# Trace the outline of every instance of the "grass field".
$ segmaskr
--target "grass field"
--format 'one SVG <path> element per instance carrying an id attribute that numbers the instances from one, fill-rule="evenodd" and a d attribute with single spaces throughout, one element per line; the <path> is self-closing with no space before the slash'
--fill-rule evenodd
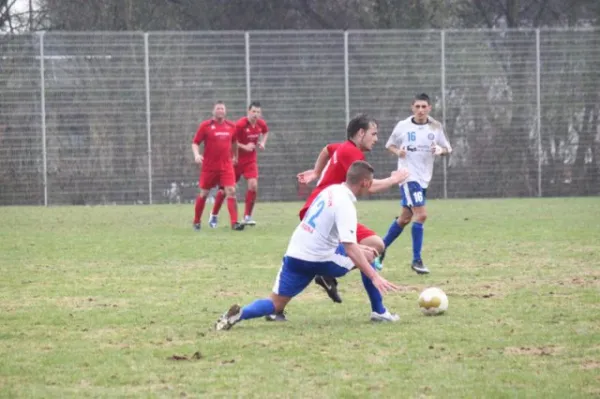
<path id="1" fill-rule="evenodd" d="M 344 304 L 333 304 L 317 286 L 312 286 L 289 306 L 289 323 L 244 322 L 227 332 L 212 332 L 212 323 L 233 303 L 243 304 L 268 294 L 294 226 L 299 204 L 258 204 L 255 216 L 260 225 L 239 233 L 225 227 L 195 233 L 191 228 L 192 206 L 82 207 L 0 207 L 0 397 L 232 397 L 439 397 L 516 397 L 571 398 L 600 396 L 600 198 L 574 199 L 472 200 L 430 201 L 423 256 L 433 274 L 419 277 L 410 270 L 410 232 L 405 232 L 389 251 L 384 270 L 385 277 L 404 286 L 403 291 L 385 297 L 386 306 L 403 317 L 398 324 L 373 325 L 368 321 L 370 310 L 358 273 L 351 273 L 339 282 Z M 383 234 L 398 208 L 395 202 L 359 202 L 359 219 Z M 416 303 L 419 291 L 428 286 L 440 286 L 451 299 L 448 313 L 439 317 L 421 316 Z M 172 360 L 175 354 L 189 360 Z"/>

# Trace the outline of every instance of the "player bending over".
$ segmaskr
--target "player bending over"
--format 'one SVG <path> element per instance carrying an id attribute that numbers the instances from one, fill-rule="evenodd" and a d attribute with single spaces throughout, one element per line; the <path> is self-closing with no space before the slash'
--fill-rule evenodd
<path id="1" fill-rule="evenodd" d="M 236 133 L 238 149 L 238 162 L 235 166 L 235 181 L 238 182 L 242 176 L 247 180 L 247 189 L 245 200 L 244 225 L 254 226 L 256 223 L 252 218 L 252 214 L 257 195 L 258 181 L 258 175 L 257 148 L 264 150 L 268 136 L 268 127 L 265 121 L 261 117 L 261 104 L 257 101 L 253 101 L 249 106 L 247 116 L 239 119 L 236 124 Z M 216 228 L 218 221 L 218 214 L 225 197 L 224 189 L 220 187 L 215 198 L 215 202 L 210 217 L 209 222 L 210 228 Z"/>
<path id="2" fill-rule="evenodd" d="M 383 278 L 368 262 L 374 258 L 373 251 L 364 252 L 357 242 L 357 214 L 354 204 L 356 197 L 368 194 L 373 182 L 373 168 L 365 161 L 356 161 L 350 166 L 344 183 L 331 185 L 320 192 L 307 211 L 292 235 L 272 292 L 269 298 L 259 299 L 242 308 L 234 304 L 215 324 L 216 330 L 227 330 L 240 321 L 282 312 L 291 299 L 303 291 L 317 275 L 336 277 L 344 276 L 356 266 L 366 277 L 368 283 L 364 286 L 371 297 L 375 292 L 379 297 L 382 313 L 371 312 L 371 321 L 392 322 L 399 320 L 398 316 L 389 312 L 383 305 L 381 295 L 391 290 L 398 290 L 397 286 Z M 341 256 L 338 252 L 338 247 L 341 243 L 347 256 Z"/>
<path id="3" fill-rule="evenodd" d="M 235 194 L 235 175 L 233 166 L 237 157 L 237 146 L 234 123 L 225 119 L 226 108 L 223 102 L 219 101 L 213 107 L 213 118 L 203 121 L 200 125 L 193 139 L 192 148 L 195 162 L 202 167 L 199 180 L 200 193 L 196 199 L 193 226 L 195 230 L 201 230 L 201 217 L 210 188 L 220 185 L 224 187 L 232 230 L 243 230 L 244 226 L 237 221 L 237 206 Z M 204 150 L 203 155 L 200 154 L 199 145 L 204 141 Z"/>
<path id="4" fill-rule="evenodd" d="M 410 175 L 408 181 L 400 186 L 402 213 L 391 225 L 383 240 L 387 249 L 401 233 L 406 225 L 413 221 L 411 230 L 413 251 L 412 269 L 419 274 L 426 274 L 430 271 L 423 263 L 421 255 L 424 232 L 424 224 L 427 218 L 426 207 L 426 191 L 432 176 L 435 157 L 450 154 L 452 149 L 444 133 L 443 125 L 429 116 L 431 109 L 431 104 L 429 96 L 423 93 L 416 96 L 412 103 L 412 116 L 397 123 L 386 145 L 387 149 L 398 157 L 398 168 L 408 168 Z M 381 256 L 382 263 L 385 256 L 385 250 Z"/>
<path id="5" fill-rule="evenodd" d="M 351 164 L 358 160 L 364 161 L 366 152 L 370 152 L 377 141 L 378 127 L 376 120 L 364 114 L 352 118 L 347 127 L 347 140 L 342 143 L 329 144 L 320 153 L 313 169 L 302 172 L 297 176 L 300 183 L 307 184 L 319 178 L 317 185 L 298 214 L 302 220 L 315 199 L 323 190 L 331 185 L 344 182 L 348 170 Z M 385 247 L 382 239 L 372 230 L 361 224 L 357 224 L 357 235 L 358 243 L 369 247 L 379 254 L 383 252 Z M 385 179 L 375 179 L 369 189 L 369 193 L 375 193 L 383 191 L 398 183 L 405 181 L 408 176 L 408 169 L 399 169 L 397 174 Z M 324 288 L 334 302 L 342 302 L 337 289 L 337 281 L 334 276 L 317 276 L 314 281 Z M 376 308 L 377 300 L 371 302 L 375 304 L 373 311 L 381 312 L 381 309 Z"/>

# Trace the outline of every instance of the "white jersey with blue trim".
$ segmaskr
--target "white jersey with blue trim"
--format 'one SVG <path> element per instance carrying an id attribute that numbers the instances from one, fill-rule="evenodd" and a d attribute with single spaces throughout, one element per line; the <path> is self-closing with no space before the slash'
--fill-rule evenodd
<path id="1" fill-rule="evenodd" d="M 393 145 L 399 148 L 405 147 L 407 152 L 404 158 L 398 158 L 398 168 L 408 168 L 410 175 L 408 181 L 414 181 L 419 183 L 422 188 L 427 188 L 432 177 L 435 156 L 432 152 L 432 144 L 444 147 L 451 151 L 451 147 L 445 135 L 443 127 L 440 123 L 429 116 L 428 122 L 424 124 L 418 124 L 414 122 L 413 116 L 398 122 L 386 144 L 386 149 Z"/>
<path id="2" fill-rule="evenodd" d="M 356 231 L 357 227 L 357 212 L 354 204 L 356 197 L 345 184 L 336 184 L 326 188 L 315 198 L 300 224 L 296 228 L 290 240 L 287 250 L 286 255 L 297 259 L 314 262 L 320 262 L 332 259 L 340 243 L 357 243 Z"/>

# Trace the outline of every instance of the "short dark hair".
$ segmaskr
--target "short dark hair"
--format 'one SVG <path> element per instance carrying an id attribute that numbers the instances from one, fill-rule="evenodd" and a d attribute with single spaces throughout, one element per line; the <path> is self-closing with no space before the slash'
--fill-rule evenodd
<path id="1" fill-rule="evenodd" d="M 250 102 L 250 103 L 248 107 L 248 109 L 249 111 L 252 107 L 261 108 L 261 103 L 258 101 L 254 101 Z"/>
<path id="2" fill-rule="evenodd" d="M 415 96 L 413 100 L 413 104 L 417 101 L 425 101 L 429 104 L 427 105 L 431 105 L 431 101 L 429 96 L 425 93 L 420 93 Z"/>
<path id="3" fill-rule="evenodd" d="M 362 180 L 367 179 L 371 179 L 374 173 L 374 169 L 368 162 L 364 161 L 354 161 L 348 170 L 346 177 L 346 182 L 349 184 L 359 184 Z"/>
<path id="4" fill-rule="evenodd" d="M 350 139 L 354 138 L 360 129 L 367 130 L 372 122 L 374 124 L 377 126 L 378 122 L 372 117 L 366 114 L 359 114 L 349 121 L 347 128 L 347 138 Z"/>
<path id="5" fill-rule="evenodd" d="M 222 100 L 219 100 L 215 101 L 215 102 L 213 106 L 220 105 L 224 105 L 224 102 Z"/>

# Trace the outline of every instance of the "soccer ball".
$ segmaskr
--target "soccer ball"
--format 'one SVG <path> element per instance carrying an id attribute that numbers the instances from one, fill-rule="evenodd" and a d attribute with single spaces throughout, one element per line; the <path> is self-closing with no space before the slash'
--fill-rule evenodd
<path id="1" fill-rule="evenodd" d="M 419 306 L 422 312 L 426 315 L 439 315 L 443 313 L 447 310 L 448 306 L 448 299 L 446 294 L 440 289 L 436 287 L 430 287 L 421 292 L 418 301 Z"/>

